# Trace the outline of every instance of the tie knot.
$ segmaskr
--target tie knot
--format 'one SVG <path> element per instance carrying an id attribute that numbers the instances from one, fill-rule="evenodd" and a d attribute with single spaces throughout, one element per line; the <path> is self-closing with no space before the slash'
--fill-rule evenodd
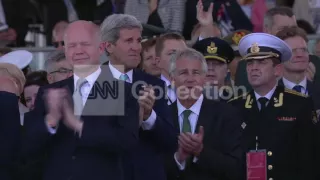
<path id="1" fill-rule="evenodd" d="M 183 114 L 184 118 L 189 118 L 189 117 L 192 112 L 193 111 L 187 109 L 183 111 Z"/>
<path id="2" fill-rule="evenodd" d="M 263 106 L 265 106 L 268 101 L 268 98 L 264 97 L 262 97 L 258 99 L 259 103 Z"/>
<path id="3" fill-rule="evenodd" d="M 293 87 L 293 91 L 294 90 L 300 93 L 302 92 L 302 88 L 304 88 L 300 85 L 297 85 Z"/>
<path id="4" fill-rule="evenodd" d="M 127 74 L 121 74 L 119 79 L 125 81 L 127 81 L 129 78 Z"/>
<path id="5" fill-rule="evenodd" d="M 81 78 L 77 80 L 76 87 L 77 90 L 81 89 L 83 85 L 87 83 L 87 80 L 85 78 Z"/>

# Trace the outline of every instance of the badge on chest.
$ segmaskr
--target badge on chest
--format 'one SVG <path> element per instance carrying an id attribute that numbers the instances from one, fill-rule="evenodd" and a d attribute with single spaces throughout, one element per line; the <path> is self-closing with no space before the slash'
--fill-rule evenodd
<path id="1" fill-rule="evenodd" d="M 266 150 L 255 150 L 248 152 L 246 155 L 247 174 L 247 180 L 266 180 L 267 178 L 267 172 L 266 167 L 267 161 Z"/>

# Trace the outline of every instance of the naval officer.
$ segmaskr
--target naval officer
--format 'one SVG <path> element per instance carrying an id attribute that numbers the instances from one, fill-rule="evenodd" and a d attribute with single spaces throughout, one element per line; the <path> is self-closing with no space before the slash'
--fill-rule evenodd
<path id="1" fill-rule="evenodd" d="M 292 55 L 291 48 L 283 41 L 275 36 L 263 33 L 252 33 L 242 38 L 239 44 L 239 51 L 243 59 L 247 61 L 247 72 L 249 82 L 253 89 L 248 93 L 240 97 L 235 98 L 229 102 L 241 111 L 245 121 L 241 125 L 243 129 L 242 146 L 245 153 L 246 163 L 244 173 L 248 179 L 256 178 L 274 180 L 299 180 L 306 179 L 310 180 L 314 179 L 315 170 L 313 160 L 315 156 L 314 142 L 315 138 L 315 128 L 318 121 L 313 112 L 313 108 L 311 99 L 300 93 L 277 85 L 277 78 L 281 73 L 282 63 L 291 59 Z M 256 165 L 260 165 L 257 169 Z"/>

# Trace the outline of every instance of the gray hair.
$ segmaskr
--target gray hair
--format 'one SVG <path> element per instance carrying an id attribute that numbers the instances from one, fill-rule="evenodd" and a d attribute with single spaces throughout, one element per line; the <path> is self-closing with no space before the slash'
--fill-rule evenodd
<path id="1" fill-rule="evenodd" d="M 142 26 L 140 22 L 134 16 L 125 14 L 114 14 L 109 16 L 108 16 L 103 22 L 100 27 L 101 34 L 101 38 L 103 42 L 107 41 L 111 43 L 115 43 L 119 38 L 121 29 L 129 29 L 138 28 L 142 30 Z"/>
<path id="2" fill-rule="evenodd" d="M 203 55 L 197 51 L 193 49 L 189 48 L 186 49 L 181 51 L 176 52 L 174 55 L 173 54 L 170 60 L 169 71 L 170 76 L 171 74 L 172 76 L 176 69 L 176 63 L 179 59 L 184 58 L 186 58 L 190 60 L 196 60 L 200 61 L 202 65 L 202 69 L 203 73 L 207 74 L 208 68 L 207 63 Z"/>
<path id="3" fill-rule="evenodd" d="M 64 51 L 60 50 L 57 50 L 49 54 L 47 60 L 46 60 L 44 65 L 45 69 L 48 72 L 46 73 L 50 73 L 51 70 L 52 72 L 52 66 L 55 62 L 56 63 L 60 62 L 67 59 L 66 58 Z"/>

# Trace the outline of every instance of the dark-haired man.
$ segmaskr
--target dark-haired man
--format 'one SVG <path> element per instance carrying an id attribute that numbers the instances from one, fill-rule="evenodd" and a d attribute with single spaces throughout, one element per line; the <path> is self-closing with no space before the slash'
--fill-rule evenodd
<path id="1" fill-rule="evenodd" d="M 258 177 L 262 179 L 308 179 L 312 180 L 315 179 L 315 164 L 314 160 L 315 156 L 315 129 L 318 119 L 314 114 L 313 109 L 313 105 L 311 99 L 303 94 L 297 92 L 277 85 L 277 78 L 281 73 L 282 63 L 292 58 L 292 52 L 290 47 L 282 40 L 272 35 L 263 33 L 252 33 L 242 38 L 239 44 L 239 51 L 243 58 L 247 63 L 247 71 L 249 83 L 254 89 L 250 92 L 229 102 L 241 110 L 245 120 L 241 125 L 243 129 L 242 147 L 246 154 L 247 162 L 245 166 L 247 179 Z"/>

